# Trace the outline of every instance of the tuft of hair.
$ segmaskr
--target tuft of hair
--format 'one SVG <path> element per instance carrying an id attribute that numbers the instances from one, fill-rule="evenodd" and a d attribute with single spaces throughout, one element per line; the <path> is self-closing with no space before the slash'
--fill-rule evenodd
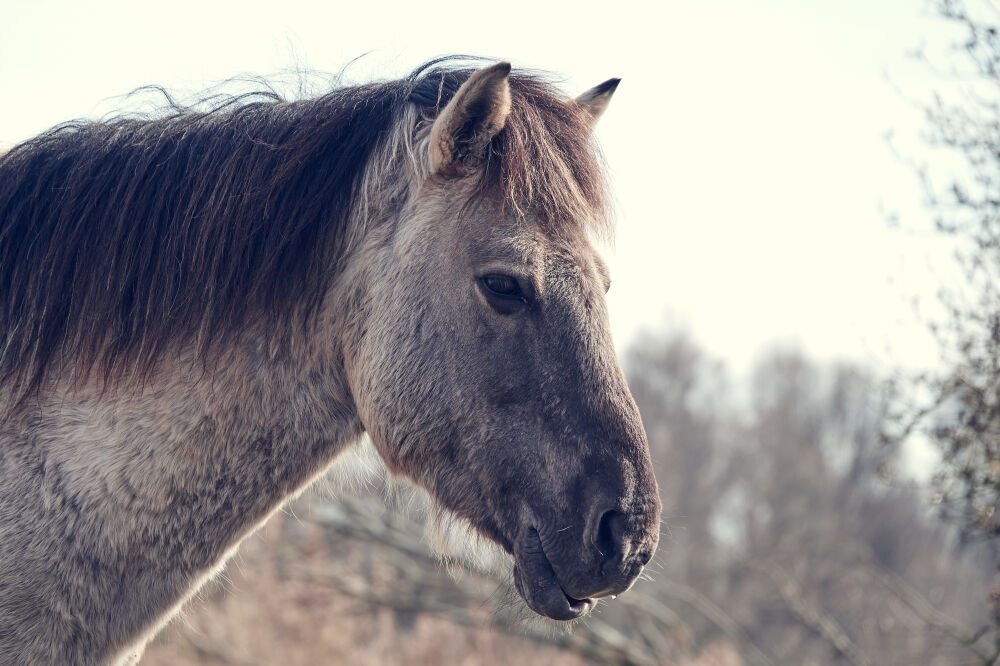
<path id="1" fill-rule="evenodd" d="M 473 71 L 449 58 L 425 63 L 405 79 L 336 88 L 316 98 L 290 101 L 271 89 L 226 98 L 214 93 L 192 107 L 173 103 L 153 116 L 69 122 L 0 154 L 0 392 L 9 409 L 36 393 L 57 366 L 76 384 L 96 375 L 104 387 L 127 380 L 145 381 L 168 349 L 189 346 L 205 363 L 252 324 L 277 336 L 308 330 L 356 232 L 376 181 L 401 168 L 413 173 L 412 139 L 436 115 Z M 534 213 L 552 230 L 601 230 L 611 217 L 601 158 L 591 140 L 590 123 L 580 106 L 538 75 L 515 71 L 510 77 L 512 111 L 504 129 L 493 138 L 477 191 L 517 211 Z"/>
<path id="2" fill-rule="evenodd" d="M 437 555 L 441 563 L 456 581 L 469 571 L 497 580 L 504 581 L 509 578 L 513 560 L 499 545 L 480 534 L 469 521 L 445 508 L 428 495 L 429 504 L 427 518 L 425 525 L 425 539 Z"/>
<path id="3" fill-rule="evenodd" d="M 354 493 L 375 488 L 385 484 L 389 474 L 366 432 L 359 442 L 340 454 L 328 470 L 310 486 L 320 495 L 329 498 L 336 498 L 345 493 Z"/>

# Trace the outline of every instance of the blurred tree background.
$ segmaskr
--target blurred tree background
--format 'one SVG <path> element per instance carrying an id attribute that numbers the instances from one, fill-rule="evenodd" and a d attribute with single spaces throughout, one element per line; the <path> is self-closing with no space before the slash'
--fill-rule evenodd
<path id="1" fill-rule="evenodd" d="M 221 577 L 149 646 L 142 664 L 569 664 L 600 663 L 723 666 L 782 664 L 1000 664 L 1000 588 L 995 586 L 1000 530 L 1000 157 L 1000 13 L 988 0 L 970 7 L 956 0 L 938 0 L 934 10 L 964 34 L 946 74 L 961 87 L 925 103 L 929 146 L 957 155 L 962 169 L 918 165 L 938 232 L 956 245 L 961 280 L 940 286 L 941 313 L 928 321 L 942 349 L 927 372 L 898 374 L 890 381 L 856 365 L 818 363 L 793 350 L 778 348 L 762 357 L 747 377 L 736 377 L 680 328 L 648 333 L 632 343 L 624 363 L 647 430 L 665 510 L 660 550 L 644 579 L 615 601 L 602 601 L 592 615 L 566 631 L 526 618 L 505 577 L 505 563 L 487 556 L 471 560 L 445 519 L 434 519 L 420 493 L 397 485 L 379 472 L 338 493 L 311 490 L 247 541 Z M 915 466 L 936 469 L 928 485 L 910 476 Z M 928 443 L 935 457 L 917 454 Z"/>
<path id="2" fill-rule="evenodd" d="M 954 244 L 958 269 L 953 283 L 941 284 L 937 297 L 943 308 L 928 321 L 941 349 L 941 365 L 916 378 L 903 379 L 905 397 L 887 435 L 892 440 L 905 440 L 916 433 L 934 444 L 944 459 L 934 480 L 941 516 L 960 525 L 964 540 L 993 539 L 1000 534 L 1000 311 L 997 306 L 1000 301 L 1000 27 L 1000 10 L 990 2 L 965 3 L 959 0 L 937 0 L 936 11 L 959 29 L 962 39 L 945 73 L 954 86 L 925 104 L 929 145 L 949 160 L 944 163 L 922 163 L 917 166 L 941 239 Z"/>

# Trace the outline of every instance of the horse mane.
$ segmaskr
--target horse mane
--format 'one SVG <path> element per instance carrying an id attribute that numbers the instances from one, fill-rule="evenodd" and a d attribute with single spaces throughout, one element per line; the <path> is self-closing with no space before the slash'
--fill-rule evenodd
<path id="1" fill-rule="evenodd" d="M 445 58 L 424 64 L 405 79 L 336 88 L 314 99 L 288 101 L 272 90 L 229 98 L 209 109 L 172 105 L 152 117 L 67 122 L 0 154 L 0 385 L 11 406 L 39 390 L 55 364 L 71 369 L 75 381 L 83 381 L 97 368 L 106 386 L 115 381 L 147 377 L 170 344 L 192 344 L 202 359 L 252 322 L 279 331 L 309 324 L 338 270 L 349 225 L 369 171 L 396 130 L 414 134 L 420 127 L 401 127 L 410 119 L 425 127 L 473 71 Z M 595 220 L 607 220 L 606 184 L 584 112 L 541 76 L 515 71 L 511 76 L 512 111 L 505 127 L 493 140 L 479 182 L 481 191 L 519 210 L 529 209 L 554 228 L 578 228 Z"/>

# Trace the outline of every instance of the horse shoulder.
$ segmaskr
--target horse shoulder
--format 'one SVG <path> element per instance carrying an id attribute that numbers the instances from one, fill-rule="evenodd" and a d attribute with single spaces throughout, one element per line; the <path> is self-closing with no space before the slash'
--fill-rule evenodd
<path id="1" fill-rule="evenodd" d="M 142 650 L 137 646 L 171 618 L 200 586 L 223 566 L 242 539 L 265 521 L 295 491 L 302 488 L 330 463 L 339 449 L 361 434 L 359 425 L 349 421 L 332 430 L 315 429 L 310 406 L 269 405 L 265 396 L 203 383 L 179 381 L 156 383 L 155 388 L 136 395 L 69 394 L 49 399 L 38 416 L 19 419 L 0 428 L 0 549 L 0 662 L 105 664 Z M 298 421 L 267 420 L 268 412 L 296 413 Z"/>

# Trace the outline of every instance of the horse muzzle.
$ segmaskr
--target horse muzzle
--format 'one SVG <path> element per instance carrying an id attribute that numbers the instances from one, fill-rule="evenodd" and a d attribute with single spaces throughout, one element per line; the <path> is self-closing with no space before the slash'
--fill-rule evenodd
<path id="1" fill-rule="evenodd" d="M 541 536 L 535 526 L 529 526 L 519 539 L 515 551 L 514 580 L 516 588 L 529 607 L 536 613 L 555 620 L 572 620 L 587 614 L 595 605 L 598 598 L 620 594 L 630 588 L 652 555 L 653 548 L 628 548 L 619 525 L 625 522 L 614 512 L 605 512 L 597 529 L 598 539 L 586 545 L 595 552 L 593 557 L 585 557 L 583 566 L 560 566 L 558 559 L 555 566 L 546 553 Z M 557 575 L 557 568 L 563 576 Z"/>

